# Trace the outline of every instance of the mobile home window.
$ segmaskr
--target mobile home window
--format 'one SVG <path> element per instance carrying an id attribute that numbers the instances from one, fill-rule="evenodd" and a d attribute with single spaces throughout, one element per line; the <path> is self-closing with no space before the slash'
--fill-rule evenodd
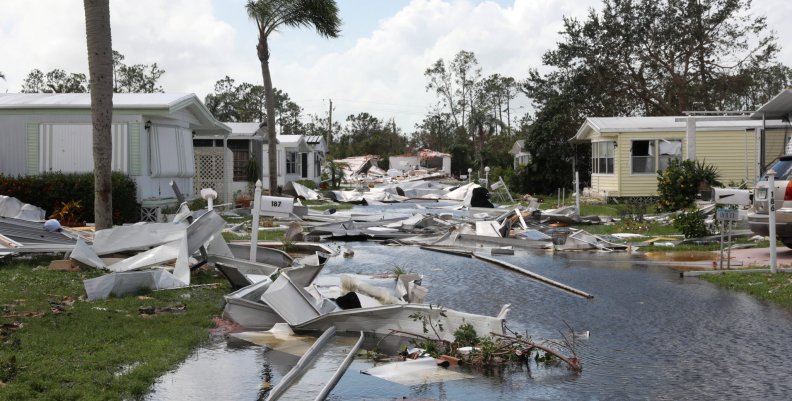
<path id="1" fill-rule="evenodd" d="M 651 139 L 653 140 L 638 140 L 632 141 L 631 156 L 631 172 L 634 174 L 653 174 L 666 168 L 670 160 L 681 158 L 682 154 L 682 144 L 681 140 Z"/>
<path id="2" fill-rule="evenodd" d="M 594 142 L 592 145 L 592 174 L 614 174 L 614 169 L 615 141 L 604 141 L 602 142 Z"/>
<path id="3" fill-rule="evenodd" d="M 289 174 L 293 174 L 297 173 L 297 152 L 286 152 L 286 173 Z"/>

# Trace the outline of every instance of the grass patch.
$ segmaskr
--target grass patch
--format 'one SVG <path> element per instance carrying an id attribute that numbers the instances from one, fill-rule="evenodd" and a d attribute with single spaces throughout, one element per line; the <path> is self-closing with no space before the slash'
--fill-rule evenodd
<path id="1" fill-rule="evenodd" d="M 592 215 L 618 217 L 628 212 L 629 206 L 625 204 L 593 204 L 580 204 L 580 216 L 588 216 Z M 558 206 L 555 200 L 549 201 L 545 200 L 545 202 L 540 203 L 539 210 L 556 209 Z M 646 205 L 645 215 L 657 214 L 656 209 L 654 204 Z M 574 199 L 570 202 L 568 201 L 561 206 L 575 206 Z M 521 202 L 525 207 L 529 204 L 525 202 Z"/>
<path id="2" fill-rule="evenodd" d="M 283 239 L 286 230 L 274 230 L 270 231 L 259 231 L 258 235 L 258 239 L 261 241 L 279 240 Z M 223 232 L 222 235 L 226 242 L 234 240 L 250 240 L 250 234 L 248 233 L 241 235 L 236 235 L 231 233 Z"/>
<path id="3" fill-rule="evenodd" d="M 771 274 L 769 273 L 735 273 L 725 272 L 722 274 L 700 276 L 700 278 L 705 280 L 733 290 L 743 292 L 753 296 L 759 299 L 772 302 L 788 308 L 792 307 L 792 275 L 784 273 Z"/>
<path id="4" fill-rule="evenodd" d="M 325 211 L 331 209 L 342 210 L 346 210 L 351 209 L 355 206 L 353 204 L 345 203 L 330 203 L 319 201 L 303 201 L 304 205 L 308 206 L 310 210 L 321 211 Z"/>
<path id="5" fill-rule="evenodd" d="M 582 229 L 590 233 L 595 234 L 633 233 L 649 236 L 658 236 L 681 235 L 681 232 L 672 225 L 653 222 L 637 222 L 629 220 L 624 220 L 616 224 L 584 225 L 575 226 L 577 228 Z"/>
<path id="6" fill-rule="evenodd" d="M 98 271 L 71 273 L 51 271 L 32 262 L 14 262 L 0 266 L 0 344 L 0 392 L 0 400 L 46 399 L 51 400 L 97 400 L 140 399 L 147 393 L 156 379 L 188 356 L 193 349 L 209 339 L 207 330 L 213 326 L 212 317 L 221 313 L 222 295 L 229 290 L 223 280 L 208 273 L 194 274 L 194 283 L 221 282 L 220 288 L 199 288 L 145 293 L 145 299 L 133 296 L 88 302 L 83 300 L 85 296 L 82 280 L 101 275 Z M 145 316 L 139 314 L 139 307 L 170 307 L 184 304 L 186 312 Z M 44 314 L 38 317 L 24 317 L 25 312 Z M 57 304 L 64 310 L 55 314 L 51 307 Z"/>
<path id="7" fill-rule="evenodd" d="M 639 247 L 641 252 L 679 252 L 702 251 L 716 251 L 720 249 L 720 245 L 716 243 L 717 244 L 704 244 L 700 245 L 692 244 L 682 244 L 674 246 L 663 246 L 653 245 Z"/>

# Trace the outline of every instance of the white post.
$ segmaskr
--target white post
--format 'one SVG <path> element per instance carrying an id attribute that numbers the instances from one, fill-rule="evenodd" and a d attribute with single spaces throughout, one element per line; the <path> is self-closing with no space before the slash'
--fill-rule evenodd
<path id="1" fill-rule="evenodd" d="M 250 251 L 249 260 L 252 262 L 256 262 L 257 254 L 257 249 L 259 226 L 259 219 L 261 204 L 262 188 L 262 184 L 261 180 L 257 180 L 255 186 L 253 208 L 251 212 L 252 216 L 251 236 L 250 243 Z"/>
<path id="2" fill-rule="evenodd" d="M 214 210 L 213 209 L 213 199 L 212 197 L 208 197 L 207 200 L 207 209 L 210 211 Z"/>
<path id="3" fill-rule="evenodd" d="M 472 168 L 468 168 L 468 182 L 471 183 L 472 181 Z"/>
<path id="4" fill-rule="evenodd" d="M 689 115 L 686 120 L 686 131 L 687 153 L 686 160 L 696 160 L 696 135 L 697 123 L 695 117 Z"/>
<path id="5" fill-rule="evenodd" d="M 776 237 L 775 194 L 775 184 L 774 180 L 776 172 L 770 169 L 767 173 L 768 179 L 768 209 L 769 219 L 768 223 L 769 227 L 769 236 L 770 246 L 769 250 L 770 254 L 770 269 L 772 273 L 777 273 L 777 262 Z"/>
<path id="6" fill-rule="evenodd" d="M 490 190 L 489 189 L 489 184 L 488 175 L 490 171 L 490 170 L 489 166 L 486 166 L 485 169 L 485 183 L 486 189 Z"/>
<path id="7" fill-rule="evenodd" d="M 580 216 L 580 199 L 579 178 L 579 173 L 577 170 L 575 173 L 575 197 L 576 211 Z"/>

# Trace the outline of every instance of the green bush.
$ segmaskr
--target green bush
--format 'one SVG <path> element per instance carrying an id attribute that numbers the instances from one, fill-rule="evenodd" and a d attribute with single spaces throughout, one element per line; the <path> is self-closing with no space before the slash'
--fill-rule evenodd
<path id="1" fill-rule="evenodd" d="M 308 179 L 302 179 L 293 181 L 304 186 L 310 189 L 311 189 L 315 190 L 317 187 L 316 183 L 312 180 Z"/>
<path id="2" fill-rule="evenodd" d="M 75 217 L 78 221 L 89 222 L 94 221 L 94 178 L 92 173 L 76 174 L 47 173 L 39 175 L 15 177 L 0 175 L 0 194 L 15 197 L 21 201 L 44 209 L 49 215 L 61 208 L 64 203 L 80 201 L 82 208 Z M 136 200 L 137 189 L 135 181 L 120 172 L 113 172 L 112 177 L 113 197 L 112 195 L 114 225 L 139 221 L 139 205 Z"/>
<path id="3" fill-rule="evenodd" d="M 706 236 L 710 234 L 705 224 L 705 218 L 698 210 L 692 209 L 693 210 L 684 211 L 676 217 L 673 224 L 675 228 L 681 231 L 686 238 L 694 238 Z"/>
<path id="4" fill-rule="evenodd" d="M 692 205 L 701 186 L 720 185 L 717 169 L 713 165 L 700 161 L 671 159 L 667 168 L 658 175 L 658 188 L 659 200 L 657 204 L 658 211 L 674 211 L 683 209 Z"/>

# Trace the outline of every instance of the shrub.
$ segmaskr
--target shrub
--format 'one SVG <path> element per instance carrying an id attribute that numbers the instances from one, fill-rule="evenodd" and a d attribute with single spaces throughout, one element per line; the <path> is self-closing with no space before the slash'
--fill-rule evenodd
<path id="1" fill-rule="evenodd" d="M 689 207 L 695 200 L 700 186 L 719 185 L 717 169 L 713 165 L 700 161 L 671 159 L 667 168 L 658 175 L 658 188 L 659 200 L 657 204 L 658 211 L 675 211 Z"/>
<path id="2" fill-rule="evenodd" d="M 311 189 L 315 190 L 317 187 L 316 183 L 312 180 L 308 179 L 303 179 L 299 180 L 293 181 L 304 186 L 310 189 Z"/>
<path id="3" fill-rule="evenodd" d="M 52 173 L 46 173 L 41 175 L 12 177 L 0 175 L 0 194 L 14 197 L 23 202 L 38 206 L 51 214 L 62 209 L 63 205 L 79 203 L 82 207 L 79 211 L 72 211 L 71 218 L 79 222 L 94 221 L 94 179 L 92 173 L 76 174 Z M 135 222 L 139 221 L 139 205 L 136 200 L 137 187 L 135 181 L 120 172 L 113 172 L 112 177 L 113 194 L 112 198 L 113 208 L 113 223 L 118 224 Z"/>
<path id="4" fill-rule="evenodd" d="M 702 237 L 710 234 L 705 224 L 705 217 L 697 210 L 693 209 L 693 210 L 684 211 L 675 218 L 673 225 L 684 234 L 685 238 L 693 238 Z"/>

